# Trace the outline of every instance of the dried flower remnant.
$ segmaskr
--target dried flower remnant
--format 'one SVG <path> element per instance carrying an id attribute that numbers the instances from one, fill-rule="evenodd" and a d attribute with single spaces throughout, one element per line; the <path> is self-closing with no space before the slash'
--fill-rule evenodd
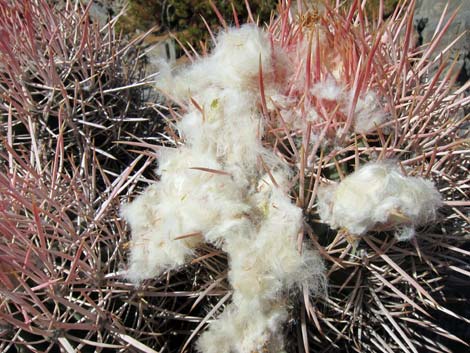
<path id="1" fill-rule="evenodd" d="M 362 235 L 375 228 L 396 230 L 395 235 L 399 240 L 407 240 L 414 236 L 416 226 L 423 225 L 435 220 L 437 210 L 441 205 L 441 197 L 432 182 L 419 177 L 404 176 L 396 165 L 390 162 L 375 162 L 366 165 L 350 175 L 338 184 L 320 187 L 318 205 L 319 213 L 322 220 L 334 228 L 344 228 L 353 235 Z"/>
<path id="2" fill-rule="evenodd" d="M 200 60 L 173 77 L 167 70 L 159 87 L 177 100 L 187 104 L 188 110 L 178 124 L 178 129 L 185 142 L 184 146 L 174 150 L 166 149 L 161 152 L 158 171 L 161 180 L 150 187 L 132 203 L 123 207 L 123 214 L 132 227 L 132 242 L 128 277 L 136 282 L 159 275 L 165 271 L 183 265 L 191 256 L 195 247 L 203 240 L 219 247 L 228 253 L 230 262 L 229 279 L 233 289 L 233 301 L 201 337 L 197 346 L 201 352 L 253 352 L 272 344 L 281 349 L 283 338 L 281 328 L 287 317 L 286 291 L 305 286 L 314 294 L 322 287 L 323 264 L 318 254 L 308 249 L 298 250 L 297 237 L 302 228 L 302 210 L 292 203 L 287 193 L 289 189 L 289 169 L 273 152 L 263 147 L 261 140 L 263 133 L 263 118 L 257 107 L 259 103 L 258 81 L 261 67 L 266 75 L 266 84 L 273 89 L 274 85 L 269 77 L 273 77 L 272 49 L 267 34 L 253 25 L 245 25 L 238 29 L 231 29 L 219 35 L 213 54 Z M 253 318 L 252 312 L 259 313 Z"/>

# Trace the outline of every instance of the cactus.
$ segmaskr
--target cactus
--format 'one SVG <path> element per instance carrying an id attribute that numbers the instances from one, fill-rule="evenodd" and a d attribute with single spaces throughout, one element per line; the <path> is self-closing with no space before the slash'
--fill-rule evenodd
<path id="1" fill-rule="evenodd" d="M 190 66 L 176 71 L 162 64 L 160 73 L 145 79 L 137 47 L 114 35 L 115 19 L 102 30 L 88 20 L 87 9 L 70 1 L 60 14 L 44 0 L 14 2 L 1 0 L 0 127 L 2 142 L 0 149 L 0 350 L 7 352 L 95 351 L 164 352 L 252 349 L 277 352 L 285 340 L 285 351 L 447 352 L 465 350 L 469 340 L 466 284 L 468 280 L 468 184 L 470 148 L 468 134 L 468 83 L 459 88 L 454 83 L 458 74 L 444 53 L 436 57 L 433 51 L 449 24 L 445 22 L 431 43 L 419 44 L 413 33 L 413 1 L 402 1 L 387 19 L 366 15 L 360 1 L 319 3 L 308 7 L 302 2 L 291 8 L 289 1 L 282 1 L 269 24 L 256 26 L 255 9 L 248 21 L 267 42 L 267 56 L 235 54 L 235 61 L 215 50 L 196 54 L 187 48 Z M 162 187 L 181 181 L 180 169 L 199 192 L 223 185 L 226 191 L 213 199 L 209 190 L 203 195 L 208 201 L 192 209 L 195 215 L 220 208 L 217 233 L 209 227 L 175 235 L 189 250 L 169 267 L 141 274 L 138 287 L 128 281 L 136 242 L 119 213 L 121 205 L 149 195 L 152 204 Z M 322 193 L 349 185 L 369 168 L 381 167 L 396 180 L 415 181 L 429 191 L 429 211 L 419 208 L 411 240 L 398 242 L 396 236 L 414 215 L 391 208 L 360 231 L 322 216 L 322 207 L 335 211 L 328 202 L 322 204 Z M 299 233 L 294 244 L 300 260 L 304 251 L 320 255 L 325 269 L 315 260 L 293 275 L 282 266 L 268 268 L 277 289 L 269 302 L 255 297 L 264 315 L 245 305 L 246 299 L 262 282 L 247 282 L 240 263 L 268 258 L 275 262 L 278 250 L 265 235 L 279 233 Z M 227 237 L 220 237 L 229 216 L 252 227 L 261 245 L 225 246 Z M 260 123 L 256 129 L 226 117 L 224 113 L 249 111 Z M 240 340 L 224 334 L 224 325 L 257 327 L 257 335 L 248 336 L 247 330 L 238 330 Z M 221 156 L 212 160 L 187 150 L 211 146 L 216 141 Z M 157 102 L 145 103 L 152 82 L 161 93 Z M 285 210 L 291 215 L 278 225 L 265 221 Z M 326 292 L 309 288 L 323 277 L 327 280 Z M 166 216 L 184 211 L 173 205 L 162 209 Z M 196 71 L 209 61 L 216 75 Z M 237 204 L 237 215 L 221 206 L 227 201 Z M 239 93 L 220 95 L 219 88 L 228 85 Z M 179 204 L 190 201 L 191 195 L 166 200 Z M 225 28 L 215 40 L 237 29 Z M 236 150 L 241 159 L 226 152 Z M 204 91 L 215 95 L 207 101 Z M 216 125 L 221 116 L 226 123 Z"/>

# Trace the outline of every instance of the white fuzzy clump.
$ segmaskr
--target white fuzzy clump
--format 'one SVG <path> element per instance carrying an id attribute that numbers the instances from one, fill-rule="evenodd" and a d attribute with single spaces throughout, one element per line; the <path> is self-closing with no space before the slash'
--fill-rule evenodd
<path id="1" fill-rule="evenodd" d="M 176 99 L 183 100 L 192 97 L 197 100 L 205 95 L 206 90 L 211 88 L 222 89 L 233 88 L 241 92 L 247 90 L 254 91 L 257 87 L 259 68 L 261 63 L 264 75 L 269 75 L 272 70 L 272 49 L 267 33 L 251 25 L 245 25 L 238 29 L 230 29 L 220 34 L 217 39 L 215 48 L 210 56 L 193 64 L 175 76 L 171 75 L 167 67 L 162 73 L 163 80 L 157 85 Z"/>
<path id="2" fill-rule="evenodd" d="M 315 97 L 332 101 L 339 101 L 343 99 L 343 93 L 346 89 L 340 85 L 332 78 L 327 78 L 326 80 L 316 83 L 315 83 L 311 89 L 311 92 Z"/>
<path id="3" fill-rule="evenodd" d="M 193 233 L 206 233 L 210 231 L 224 219 L 230 219 L 238 217 L 249 210 L 237 185 L 229 176 L 222 174 L 216 174 L 193 168 L 206 168 L 210 170 L 221 170 L 221 166 L 212 154 L 198 152 L 186 146 L 175 150 L 167 150 L 161 155 L 158 172 L 161 176 L 160 182 L 150 187 L 132 203 L 124 207 L 122 213 L 129 223 L 133 232 L 130 267 L 128 271 L 128 277 L 132 280 L 137 282 L 143 279 L 154 277 L 163 271 L 183 265 L 192 253 L 192 248 L 198 244 L 201 239 L 198 235 L 177 239 L 177 237 Z"/>
<path id="4" fill-rule="evenodd" d="M 376 93 L 372 91 L 367 91 L 364 95 L 360 96 L 357 101 L 354 112 L 354 131 L 357 133 L 366 133 L 374 129 L 379 126 L 385 122 L 389 119 L 390 115 L 386 113 L 383 109 L 380 104 Z M 352 101 L 352 92 L 349 99 Z"/>
<path id="5" fill-rule="evenodd" d="M 389 120 L 390 115 L 386 113 L 379 101 L 377 94 L 373 90 L 369 90 L 359 96 L 355 105 L 353 115 L 353 130 L 357 133 L 367 133 Z M 336 102 L 339 106 L 341 112 L 347 116 L 353 102 L 354 92 L 347 89 L 333 78 L 328 76 L 328 78 L 313 85 L 310 93 L 317 98 L 329 101 Z"/>
<path id="6" fill-rule="evenodd" d="M 321 187 L 318 194 L 318 207 L 320 216 L 323 222 L 327 223 L 334 228 L 344 228 L 353 235 L 363 235 L 371 230 L 388 229 L 395 229 L 398 240 L 405 240 L 414 236 L 416 226 L 425 224 L 435 220 L 437 210 L 441 204 L 441 198 L 439 193 L 431 182 L 419 177 L 404 176 L 396 165 L 390 162 L 377 162 L 367 164 L 347 177 L 338 184 Z"/>
<path id="7" fill-rule="evenodd" d="M 230 256 L 230 266 L 229 279 L 234 291 L 232 303 L 207 332 L 202 335 L 198 344 L 200 351 L 209 353 L 216 352 L 257 352 L 276 341 L 276 347 L 269 352 L 282 352 L 282 339 L 281 328 L 287 317 L 286 300 L 285 295 L 288 290 L 295 289 L 301 283 L 307 286 L 314 294 L 320 290 L 323 266 L 318 254 L 310 250 L 304 250 L 300 257 L 296 244 L 297 235 L 301 228 L 302 220 L 301 210 L 290 202 L 283 191 L 271 184 L 267 176 L 261 180 L 257 193 L 253 195 L 253 203 L 259 213 L 259 221 L 254 224 L 248 237 L 236 237 L 227 242 L 226 249 Z"/>
<path id="8" fill-rule="evenodd" d="M 269 78 L 273 69 L 271 45 L 266 34 L 255 26 L 246 25 L 238 29 L 231 29 L 219 35 L 213 54 L 200 60 L 172 77 L 169 71 L 159 87 L 188 106 L 188 111 L 177 125 L 186 145 L 177 149 L 163 149 L 160 156 L 158 172 L 160 179 L 133 202 L 123 207 L 122 213 L 131 226 L 132 234 L 130 261 L 127 276 L 134 282 L 157 276 L 168 270 L 183 265 L 193 254 L 194 248 L 204 240 L 228 252 L 230 268 L 228 277 L 233 289 L 232 302 L 201 337 L 197 348 L 204 353 L 254 352 L 273 346 L 273 352 L 282 351 L 282 325 L 287 317 L 287 293 L 304 285 L 314 294 L 322 288 L 323 263 L 317 253 L 309 249 L 298 250 L 297 239 L 302 227 L 302 211 L 291 202 L 287 193 L 289 178 L 288 168 L 270 151 L 262 147 L 263 123 L 257 108 L 259 102 L 258 81 L 260 58 L 267 85 L 272 91 L 275 86 Z M 270 173 L 259 172 L 269 167 Z"/>

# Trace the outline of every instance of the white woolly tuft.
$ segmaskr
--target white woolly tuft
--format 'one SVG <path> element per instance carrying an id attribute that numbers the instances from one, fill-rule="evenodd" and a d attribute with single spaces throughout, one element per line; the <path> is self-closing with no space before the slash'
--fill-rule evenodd
<path id="1" fill-rule="evenodd" d="M 327 79 L 327 80 L 314 84 L 311 90 L 311 93 L 318 98 L 323 99 L 334 101 L 341 101 L 344 89 L 332 78 Z"/>
<path id="2" fill-rule="evenodd" d="M 372 91 L 368 91 L 368 92 L 359 98 L 356 104 L 354 115 L 355 118 L 354 123 L 354 131 L 357 133 L 366 133 L 374 129 L 382 124 L 388 120 L 389 116 L 381 107 L 376 93 Z M 352 100 L 352 96 L 350 99 Z"/>
<path id="3" fill-rule="evenodd" d="M 241 92 L 248 89 L 252 91 L 258 88 L 258 76 L 260 63 L 264 74 L 269 75 L 272 70 L 272 49 L 267 33 L 254 25 L 247 24 L 238 29 L 229 29 L 218 36 L 214 50 L 210 56 L 199 61 L 178 73 L 178 76 L 170 76 L 168 68 L 164 68 L 164 79 L 157 86 L 164 91 L 168 92 L 171 96 L 179 100 L 183 100 L 191 97 L 198 98 L 205 95 L 205 91 L 212 87 L 220 89 L 233 88 Z"/>
<path id="4" fill-rule="evenodd" d="M 165 270 L 175 268 L 182 265 L 191 253 L 191 247 L 190 240 L 178 242 L 171 240 L 169 235 L 162 233 L 161 219 L 158 212 L 159 205 L 159 185 L 154 185 L 150 187 L 132 203 L 124 206 L 122 210 L 122 214 L 129 223 L 132 230 L 132 239 L 131 244 L 130 265 L 126 275 L 132 282 L 137 283 L 144 279 L 153 277 L 158 275 Z"/>
<path id="5" fill-rule="evenodd" d="M 240 306 L 233 304 L 229 305 L 216 321 L 212 323 L 210 329 L 201 335 L 197 347 L 200 352 L 209 353 L 242 353 L 261 352 L 269 342 L 276 341 L 277 345 L 272 352 L 283 352 L 282 348 L 283 344 L 282 335 L 280 331 L 282 323 L 286 321 L 288 315 L 286 308 L 280 305 L 273 307 L 266 308 L 262 301 L 255 299 Z"/>
<path id="6" fill-rule="evenodd" d="M 271 345 L 282 351 L 282 325 L 287 318 L 286 293 L 306 285 L 313 294 L 323 287 L 323 264 L 319 255 L 311 250 L 298 251 L 297 238 L 302 228 L 302 211 L 292 203 L 287 193 L 289 189 L 289 170 L 274 153 L 262 147 L 263 123 L 257 107 L 260 98 L 258 83 L 260 63 L 267 88 L 275 93 L 271 44 L 267 34 L 253 25 L 246 25 L 238 29 L 231 29 L 219 35 L 213 53 L 173 76 L 167 67 L 162 74 L 162 81 L 159 85 L 169 95 L 186 104 L 188 110 L 176 127 L 185 141 L 185 146 L 174 150 L 166 149 L 162 150 L 157 171 L 161 181 L 149 188 L 133 202 L 123 208 L 123 215 L 130 224 L 132 232 L 130 263 L 127 275 L 134 282 L 160 275 L 164 271 L 183 265 L 193 253 L 193 249 L 202 241 L 209 242 L 227 251 L 230 262 L 229 279 L 234 291 L 232 303 L 201 337 L 198 344 L 199 351 L 206 353 L 250 353 Z M 261 174 L 260 159 L 271 174 Z"/>
<path id="7" fill-rule="evenodd" d="M 384 162 L 368 163 L 338 184 L 320 188 L 318 195 L 318 207 L 321 220 L 335 228 L 345 227 L 351 234 L 362 235 L 369 231 L 377 228 L 384 229 L 397 229 L 396 235 L 399 240 L 409 239 L 413 236 L 415 226 L 426 224 L 435 220 L 437 210 L 441 205 L 441 198 L 433 183 L 422 178 L 404 176 L 394 164 Z"/>

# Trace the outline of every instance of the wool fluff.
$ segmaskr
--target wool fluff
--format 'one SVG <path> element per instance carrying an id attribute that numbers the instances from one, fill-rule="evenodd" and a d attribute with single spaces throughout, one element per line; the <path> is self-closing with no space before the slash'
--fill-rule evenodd
<path id="1" fill-rule="evenodd" d="M 334 138 L 342 134 L 346 120 L 351 113 L 351 124 L 348 132 L 354 132 L 358 134 L 365 134 L 373 132 L 379 127 L 386 131 L 387 122 L 391 121 L 391 116 L 380 101 L 379 96 L 370 88 L 360 93 L 354 103 L 354 91 L 332 75 L 327 77 L 313 84 L 309 92 L 312 100 L 301 98 L 302 102 L 290 96 L 275 95 L 271 96 L 272 104 L 276 106 L 287 126 L 292 130 L 311 131 L 310 141 L 314 146 L 318 141 L 318 136 L 324 134 L 325 138 L 321 140 L 321 144 L 335 144 Z M 326 127 L 325 124 L 330 118 L 334 118 Z"/>
<path id="2" fill-rule="evenodd" d="M 162 272 L 183 265 L 192 253 L 192 249 L 200 242 L 201 237 L 197 235 L 177 239 L 181 236 L 197 233 L 206 233 L 212 230 L 224 220 L 236 219 L 245 212 L 249 212 L 250 208 L 243 200 L 243 194 L 229 175 L 217 174 L 194 168 L 205 168 L 209 170 L 218 170 L 223 169 L 212 154 L 204 153 L 199 153 L 185 146 L 178 149 L 165 151 L 160 158 L 160 164 L 157 172 L 161 176 L 159 182 L 149 188 L 132 203 L 123 207 L 122 213 L 131 226 L 132 232 L 130 267 L 128 271 L 128 277 L 135 282 L 156 276 Z"/>
<path id="3" fill-rule="evenodd" d="M 312 95 L 320 99 L 324 99 L 332 101 L 339 101 L 343 99 L 343 95 L 345 90 L 345 88 L 341 86 L 332 78 L 329 78 L 325 80 L 314 84 L 311 90 Z"/>
<path id="4" fill-rule="evenodd" d="M 212 87 L 222 89 L 231 88 L 236 89 L 240 92 L 248 90 L 253 92 L 258 88 L 257 84 L 260 64 L 263 69 L 263 74 L 269 76 L 273 69 L 272 57 L 273 53 L 267 33 L 255 26 L 247 24 L 238 29 L 229 29 L 223 32 L 217 37 L 216 44 L 212 54 L 182 70 L 175 76 L 171 74 L 169 68 L 162 64 L 162 79 L 157 86 L 178 100 L 184 100 L 191 97 L 197 100 L 205 95 L 206 90 Z"/>
<path id="5" fill-rule="evenodd" d="M 131 203 L 123 207 L 122 214 L 131 226 L 132 236 L 128 278 L 135 282 L 154 277 L 185 264 L 201 242 L 208 242 L 227 251 L 230 266 L 228 277 L 233 289 L 232 302 L 200 338 L 197 349 L 204 353 L 249 353 L 267 349 L 271 352 L 282 352 L 282 326 L 288 317 L 287 294 L 306 286 L 314 294 L 323 288 L 323 264 L 318 254 L 310 249 L 298 250 L 297 238 L 302 229 L 302 211 L 291 202 L 287 191 L 289 187 L 289 168 L 271 151 L 263 147 L 261 140 L 264 128 L 259 106 L 258 76 L 261 62 L 266 85 L 272 92 L 276 89 L 272 49 L 267 34 L 253 25 L 245 25 L 238 29 L 231 29 L 219 35 L 213 53 L 174 75 L 168 69 L 158 87 L 187 106 L 187 111 L 176 125 L 185 145 L 176 149 L 162 149 L 157 172 L 161 178 Z"/>
<path id="6" fill-rule="evenodd" d="M 233 289 L 232 303 L 201 337 L 198 343 L 199 350 L 206 353 L 217 352 L 283 352 L 283 344 L 282 325 L 288 317 L 286 303 L 288 291 L 297 291 L 301 284 L 308 286 L 312 294 L 322 291 L 324 265 L 316 252 L 305 249 L 299 254 L 296 240 L 302 226 L 302 214 L 300 209 L 291 203 L 288 197 L 281 188 L 273 185 L 268 176 L 264 176 L 260 181 L 257 192 L 252 195 L 252 203 L 258 218 L 252 222 L 253 228 L 247 232 L 247 236 L 227 239 L 226 250 L 230 256 L 230 264 L 229 279 Z M 282 183 L 286 176 L 279 172 L 275 174 L 276 183 Z"/>
<path id="7" fill-rule="evenodd" d="M 377 94 L 372 91 L 368 91 L 358 98 L 355 108 L 354 115 L 354 131 L 357 133 L 366 133 L 374 129 L 388 120 L 390 116 L 383 109 L 380 105 Z M 352 102 L 353 96 L 351 91 L 350 98 Z"/>
<path id="8" fill-rule="evenodd" d="M 404 176 L 396 165 L 390 162 L 377 162 L 367 164 L 347 177 L 338 184 L 321 187 L 318 194 L 318 207 L 320 216 L 323 222 L 327 223 L 334 228 L 345 228 L 353 235 L 363 235 L 370 230 L 395 229 L 398 240 L 405 240 L 414 236 L 416 226 L 425 224 L 435 220 L 437 210 L 441 204 L 441 198 L 439 193 L 431 182 L 419 177 Z"/>
<path id="9" fill-rule="evenodd" d="M 277 304 L 267 308 L 263 305 L 262 300 L 254 300 L 243 304 L 240 311 L 240 306 L 231 303 L 220 316 L 217 321 L 213 322 L 209 330 L 202 334 L 198 342 L 197 347 L 199 351 L 207 353 L 213 353 L 228 352 L 232 353 L 271 352 L 283 352 L 283 343 L 281 331 L 281 324 L 287 319 L 288 315 L 285 305 Z M 276 342 L 275 347 L 272 342 Z"/>

